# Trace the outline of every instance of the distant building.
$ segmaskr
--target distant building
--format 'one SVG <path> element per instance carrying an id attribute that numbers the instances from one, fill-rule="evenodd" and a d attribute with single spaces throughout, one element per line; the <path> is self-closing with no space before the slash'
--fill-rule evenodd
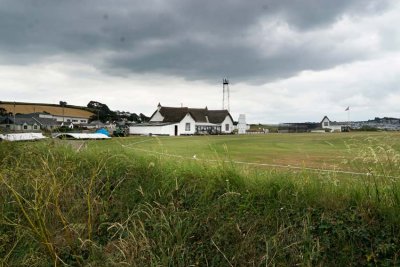
<path id="1" fill-rule="evenodd" d="M 230 114 L 227 110 L 208 110 L 208 108 L 201 109 L 197 109 L 185 107 L 164 107 L 159 104 L 156 111 L 152 115 L 148 123 L 134 124 L 129 127 L 129 133 L 132 134 L 157 135 L 167 135 L 172 136 L 200 134 L 230 134 L 233 130 L 233 120 Z"/>
<path id="2" fill-rule="evenodd" d="M 98 120 L 96 120 L 89 123 L 82 124 L 78 125 L 83 128 L 90 129 L 88 130 L 103 129 L 107 129 L 108 132 L 114 132 L 116 129 L 116 124 L 114 123 L 108 122 L 104 123 Z"/>
<path id="3" fill-rule="evenodd" d="M 246 131 L 250 129 L 250 127 L 248 124 L 247 126 L 245 114 L 240 114 L 239 117 L 237 125 L 238 134 L 246 134 Z"/>
<path id="4" fill-rule="evenodd" d="M 84 123 L 80 125 L 80 126 L 84 127 L 88 129 L 98 129 L 106 127 L 104 126 L 106 125 L 102 122 L 98 120 L 95 120 L 89 123 Z"/>
<path id="5" fill-rule="evenodd" d="M 57 128 L 61 126 L 61 123 L 58 123 L 56 119 L 52 118 L 49 118 L 46 113 L 44 117 L 39 113 L 34 113 L 32 114 L 27 114 L 12 116 L 3 117 L 0 121 L 0 127 L 7 131 L 30 132 L 35 131 L 48 130 L 52 130 Z"/>
<path id="6" fill-rule="evenodd" d="M 398 118 L 390 118 L 386 117 L 382 118 L 377 117 L 372 120 L 364 121 L 352 121 L 350 124 L 352 129 L 361 129 L 370 130 L 377 129 L 375 130 L 395 131 L 399 131 L 400 129 L 400 119 Z"/>
<path id="7" fill-rule="evenodd" d="M 35 131 L 39 132 L 40 130 L 40 126 L 38 122 L 32 118 L 21 118 L 17 117 L 15 118 L 11 117 L 7 117 L 1 121 L 0 122 L 0 127 L 2 127 L 4 131 L 9 131 L 30 132 Z"/>
<path id="8" fill-rule="evenodd" d="M 349 126 L 348 123 L 344 122 L 340 122 L 332 121 L 326 116 L 325 115 L 321 122 L 321 126 L 323 129 L 327 129 L 331 131 L 329 132 L 342 132 L 347 131 L 349 130 Z"/>

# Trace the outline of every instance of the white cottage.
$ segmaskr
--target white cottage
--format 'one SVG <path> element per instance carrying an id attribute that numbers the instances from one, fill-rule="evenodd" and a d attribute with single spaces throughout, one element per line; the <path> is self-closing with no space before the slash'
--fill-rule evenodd
<path id="1" fill-rule="evenodd" d="M 152 115 L 148 123 L 136 124 L 129 127 L 129 134 L 155 135 L 167 135 L 172 136 L 200 134 L 228 134 L 233 132 L 233 119 L 227 110 L 208 110 L 208 108 L 200 109 L 196 109 L 185 107 L 164 107 L 159 104 L 156 111 Z"/>
<path id="2" fill-rule="evenodd" d="M 332 132 L 339 132 L 348 131 L 348 125 L 345 124 L 347 123 L 332 121 L 326 116 L 325 115 L 321 122 L 321 127 L 324 129 L 328 129 Z"/>

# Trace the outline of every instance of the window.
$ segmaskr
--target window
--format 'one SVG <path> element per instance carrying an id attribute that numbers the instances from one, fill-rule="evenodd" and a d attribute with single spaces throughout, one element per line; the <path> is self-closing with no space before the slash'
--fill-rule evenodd
<path id="1" fill-rule="evenodd" d="M 228 132 L 230 128 L 229 125 L 230 124 L 225 124 L 225 131 L 227 131 Z"/>
<path id="2" fill-rule="evenodd" d="M 324 126 L 329 126 L 327 121 L 325 121 L 324 124 Z"/>
<path id="3" fill-rule="evenodd" d="M 71 120 L 69 119 L 67 119 L 67 122 L 71 122 Z"/>
<path id="4" fill-rule="evenodd" d="M 34 125 L 33 127 L 34 129 L 38 129 L 37 125 Z"/>
<path id="5" fill-rule="evenodd" d="M 86 123 L 86 120 L 80 120 L 81 123 Z"/>
<path id="6" fill-rule="evenodd" d="M 28 129 L 28 127 L 29 126 L 25 125 L 24 124 L 23 129 L 27 130 L 25 129 Z"/>
<path id="7" fill-rule="evenodd" d="M 185 127 L 185 131 L 190 131 L 190 123 L 186 123 Z"/>
<path id="8" fill-rule="evenodd" d="M 73 118 L 72 122 L 78 122 L 78 120 L 74 119 Z"/>

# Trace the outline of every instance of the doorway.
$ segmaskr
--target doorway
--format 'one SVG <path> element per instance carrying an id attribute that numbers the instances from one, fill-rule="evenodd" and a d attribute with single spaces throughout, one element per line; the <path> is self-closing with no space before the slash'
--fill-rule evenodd
<path id="1" fill-rule="evenodd" d="M 178 125 L 175 125 L 175 136 L 179 135 L 178 134 Z"/>

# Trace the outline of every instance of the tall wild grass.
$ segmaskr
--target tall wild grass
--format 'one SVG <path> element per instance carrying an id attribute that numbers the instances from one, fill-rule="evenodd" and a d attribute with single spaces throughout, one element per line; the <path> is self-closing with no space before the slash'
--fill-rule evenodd
<path id="1" fill-rule="evenodd" d="M 114 147 L 103 149 L 89 146 L 78 150 L 63 142 L 48 141 L 37 143 L 0 143 L 0 265 L 5 266 L 296 266 L 398 266 L 400 245 L 399 207 L 399 151 L 391 147 L 373 145 L 367 141 L 362 144 L 349 144 L 349 151 L 354 157 L 347 164 L 359 172 L 370 173 L 364 176 L 296 171 L 240 169 L 229 163 L 210 164 L 195 160 L 178 162 L 161 157 L 141 156 L 131 150 Z"/>

